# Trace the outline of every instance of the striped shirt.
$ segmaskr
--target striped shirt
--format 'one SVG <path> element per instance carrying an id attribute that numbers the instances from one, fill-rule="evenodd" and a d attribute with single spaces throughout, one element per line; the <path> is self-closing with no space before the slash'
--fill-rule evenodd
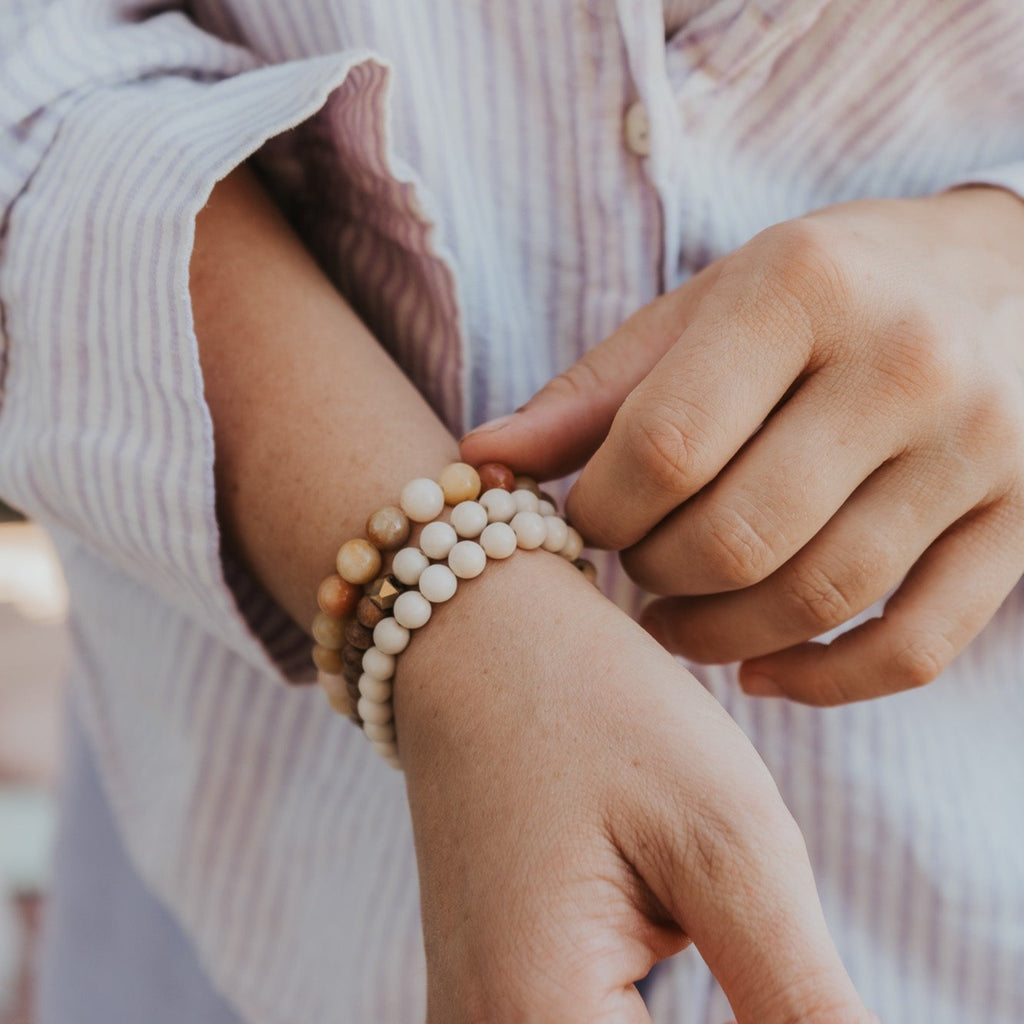
<path id="1" fill-rule="evenodd" d="M 71 585 L 75 650 L 72 691 L 118 831 L 135 871 L 172 916 L 212 987 L 249 1024 L 421 1021 L 425 999 L 415 866 L 402 782 L 308 690 L 280 685 L 310 672 L 304 637 L 245 572 L 221 558 L 214 500 L 212 426 L 204 401 L 187 285 L 195 216 L 216 181 L 253 152 L 283 206 L 329 275 L 455 433 L 517 405 L 638 308 L 772 223 L 855 196 L 918 196 L 968 180 L 1024 191 L 1024 16 L 1018 0 L 434 0 L 430 5 L 391 0 L 196 0 L 188 5 L 131 0 L 9 0 L 0 11 L 0 305 L 0 494 L 52 529 Z M 1020 1024 L 1024 1015 L 1024 590 L 1019 586 L 978 640 L 928 689 L 828 712 L 744 697 L 730 667 L 695 670 L 760 749 L 807 839 L 827 917 L 862 997 L 887 1023 Z M 655 1021 L 718 1024 L 732 1015 L 694 952 L 660 970 L 650 997 Z M 603 569 L 609 592 L 628 610 L 639 597 L 610 561 Z"/>

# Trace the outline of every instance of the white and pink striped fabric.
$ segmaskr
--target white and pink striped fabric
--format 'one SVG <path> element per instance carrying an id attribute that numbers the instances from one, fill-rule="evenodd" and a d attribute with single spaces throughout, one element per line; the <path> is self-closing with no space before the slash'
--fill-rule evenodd
<path id="1" fill-rule="evenodd" d="M 1020 0 L 440 0 L 424 5 L 395 0 L 202 0 L 154 5 L 147 0 L 8 0 L 0 6 L 0 304 L 0 493 L 54 531 L 74 596 L 74 699 L 125 849 L 147 886 L 170 912 L 210 983 L 248 1024 L 420 1021 L 424 997 L 414 860 L 401 780 L 329 714 L 316 693 L 282 686 L 282 676 L 308 672 L 303 638 L 249 578 L 221 560 L 214 512 L 212 427 L 203 399 L 186 278 L 195 216 L 217 179 L 252 153 L 320 262 L 455 432 L 516 406 L 644 303 L 771 223 L 853 196 L 918 196 L 960 181 L 989 181 L 1024 193 L 1024 15 Z M 844 958 L 865 999 L 888 1024 L 1022 1024 L 1024 1013 L 1024 593 L 1019 586 L 982 636 L 937 683 L 920 692 L 829 712 L 744 698 L 727 667 L 699 673 L 761 750 L 807 837 L 827 913 Z M 721 1024 L 729 1009 L 693 952 L 663 968 L 652 984 L 651 1012 L 658 1023 Z M 638 598 L 610 565 L 603 576 L 625 608 Z M 629 110 L 647 124 L 648 147 L 622 129 Z"/>

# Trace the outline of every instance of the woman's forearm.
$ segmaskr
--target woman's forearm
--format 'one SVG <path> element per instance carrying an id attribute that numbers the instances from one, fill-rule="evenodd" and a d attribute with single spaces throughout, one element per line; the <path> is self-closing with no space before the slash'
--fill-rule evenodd
<path id="1" fill-rule="evenodd" d="M 191 294 L 206 396 L 214 423 L 218 515 L 226 544 L 299 624 L 307 627 L 314 615 L 316 583 L 332 567 L 335 550 L 347 539 L 361 534 L 368 511 L 393 501 L 411 477 L 434 474 L 456 455 L 456 442 L 318 267 L 248 167 L 242 166 L 217 185 L 197 222 L 195 247 L 191 265 Z"/>

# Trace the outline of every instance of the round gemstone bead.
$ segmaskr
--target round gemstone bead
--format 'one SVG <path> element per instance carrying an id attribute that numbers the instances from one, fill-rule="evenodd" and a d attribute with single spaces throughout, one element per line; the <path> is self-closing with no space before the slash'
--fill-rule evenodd
<path id="1" fill-rule="evenodd" d="M 431 559 L 442 559 L 446 558 L 459 539 L 455 529 L 448 523 L 440 521 L 435 521 L 427 524 L 422 530 L 419 540 L 421 551 Z"/>
<path id="2" fill-rule="evenodd" d="M 404 651 L 410 639 L 409 631 L 401 625 L 391 616 L 382 620 L 374 629 L 372 640 L 374 645 L 382 652 L 386 654 L 397 655 Z"/>
<path id="3" fill-rule="evenodd" d="M 557 506 L 553 501 L 548 498 L 539 498 L 538 507 L 537 511 L 543 516 L 556 515 L 558 514 Z"/>
<path id="4" fill-rule="evenodd" d="M 572 562 L 579 557 L 582 552 L 584 545 L 583 538 L 574 527 L 568 526 L 566 543 L 558 553 Z"/>
<path id="5" fill-rule="evenodd" d="M 539 498 L 531 491 L 524 489 L 518 489 L 512 492 L 512 497 L 516 507 L 517 511 L 539 512 Z"/>
<path id="6" fill-rule="evenodd" d="M 392 683 L 387 680 L 381 680 L 367 674 L 363 674 L 358 681 L 359 691 L 362 696 L 378 703 L 382 703 L 392 700 Z"/>
<path id="7" fill-rule="evenodd" d="M 335 573 L 330 575 L 323 580 L 318 588 L 317 599 L 318 605 L 323 612 L 335 618 L 348 618 L 353 614 L 362 593 L 360 587 L 345 580 L 339 575 Z"/>
<path id="8" fill-rule="evenodd" d="M 541 495 L 541 490 L 536 480 L 531 477 L 524 475 L 517 475 L 514 479 L 514 488 L 528 490 L 539 498 Z"/>
<path id="9" fill-rule="evenodd" d="M 410 630 L 422 627 L 430 618 L 432 611 L 431 603 L 423 594 L 417 591 L 408 591 L 400 595 L 394 607 L 394 618 L 400 625 Z"/>
<path id="10" fill-rule="evenodd" d="M 504 559 L 510 557 L 515 551 L 517 547 L 517 538 L 515 532 L 511 526 L 504 522 L 493 522 L 486 527 L 482 533 L 479 541 L 487 556 L 492 559 Z"/>
<path id="11" fill-rule="evenodd" d="M 380 651 L 376 646 L 372 646 L 363 653 L 361 661 L 361 666 L 364 673 L 380 679 L 389 679 L 394 675 L 395 665 L 395 656 Z"/>
<path id="12" fill-rule="evenodd" d="M 499 489 L 511 491 L 514 485 L 514 475 L 508 467 L 499 463 L 492 462 L 481 465 L 478 469 L 482 490 Z"/>
<path id="13" fill-rule="evenodd" d="M 556 553 L 561 551 L 568 540 L 568 526 L 563 519 L 555 515 L 543 516 L 546 532 L 546 536 L 542 546 L 545 550 Z"/>
<path id="14" fill-rule="evenodd" d="M 597 570 L 593 562 L 584 558 L 577 558 L 572 563 L 583 575 L 589 582 L 596 585 L 597 581 Z"/>
<path id="15" fill-rule="evenodd" d="M 517 510 L 514 498 L 510 492 L 497 488 L 484 492 L 480 499 L 480 503 L 487 512 L 489 522 L 510 522 Z"/>
<path id="16" fill-rule="evenodd" d="M 352 707 L 346 682 L 342 677 L 330 674 L 319 674 L 318 681 L 326 696 L 332 708 L 340 714 L 345 715 L 351 714 Z"/>
<path id="17" fill-rule="evenodd" d="M 420 594 L 433 604 L 443 603 L 451 598 L 457 592 L 458 580 L 456 576 L 448 566 L 443 564 L 434 564 L 424 570 L 419 580 L 419 588 Z"/>
<path id="18" fill-rule="evenodd" d="M 337 554 L 337 571 L 342 578 L 351 584 L 361 586 L 373 580 L 381 569 L 381 554 L 368 540 L 357 538 L 344 543 Z"/>
<path id="19" fill-rule="evenodd" d="M 339 650 L 344 646 L 346 637 L 346 623 L 342 620 L 334 618 L 322 612 L 318 612 L 313 621 L 311 631 L 314 638 L 319 645 L 334 650 Z"/>
<path id="20" fill-rule="evenodd" d="M 361 719 L 366 723 L 384 724 L 391 721 L 393 717 L 393 710 L 390 702 L 375 702 L 361 695 L 356 708 Z"/>
<path id="21" fill-rule="evenodd" d="M 362 663 L 363 651 L 350 645 L 346 644 L 342 651 L 342 659 L 346 670 L 353 669 L 357 670 L 357 676 L 362 667 Z"/>
<path id="22" fill-rule="evenodd" d="M 372 745 L 376 753 L 387 761 L 394 767 L 400 767 L 397 761 L 397 744 L 393 742 L 373 742 Z"/>
<path id="23" fill-rule="evenodd" d="M 461 579 L 471 579 L 481 575 L 486 565 L 486 555 L 482 547 L 477 542 L 470 540 L 463 540 L 455 545 L 448 557 L 448 564 L 453 573 Z"/>
<path id="24" fill-rule="evenodd" d="M 409 586 L 417 585 L 421 574 L 430 564 L 428 557 L 418 548 L 409 547 L 402 549 L 395 554 L 392 563 L 392 573 L 400 582 Z"/>
<path id="25" fill-rule="evenodd" d="M 525 550 L 540 548 L 547 536 L 547 529 L 543 518 L 537 512 L 527 511 L 517 512 L 510 525 L 516 535 L 518 547 Z"/>
<path id="26" fill-rule="evenodd" d="M 371 742 L 378 743 L 393 743 L 396 734 L 393 722 L 382 724 L 367 722 L 364 726 L 364 733 Z"/>
<path id="27" fill-rule="evenodd" d="M 385 615 L 385 611 L 380 608 L 368 597 L 364 596 L 357 605 L 356 614 L 356 618 L 359 623 L 367 628 L 372 630 Z"/>
<path id="28" fill-rule="evenodd" d="M 341 650 L 337 648 L 332 648 L 316 643 L 312 649 L 312 659 L 317 668 L 322 672 L 332 675 L 342 675 L 344 670 L 344 661 Z"/>
<path id="29" fill-rule="evenodd" d="M 439 484 L 427 478 L 416 478 L 408 483 L 403 489 L 400 500 L 401 510 L 414 522 L 424 523 L 435 519 L 443 510 L 445 502 L 443 490 Z"/>
<path id="30" fill-rule="evenodd" d="M 438 481 L 443 491 L 445 502 L 451 506 L 467 500 L 474 500 L 479 496 L 481 489 L 481 482 L 479 474 L 475 468 L 463 462 L 457 462 L 449 465 L 442 471 Z"/>
<path id="31" fill-rule="evenodd" d="M 356 620 L 350 620 L 345 627 L 345 638 L 349 645 L 360 650 L 364 650 L 370 647 L 373 641 L 373 631 Z"/>
<path id="32" fill-rule="evenodd" d="M 366 535 L 379 551 L 391 551 L 400 547 L 409 537 L 411 526 L 409 519 L 401 509 L 395 506 L 385 506 L 372 513 L 366 523 Z"/>
<path id="33" fill-rule="evenodd" d="M 456 505 L 453 509 L 451 515 L 451 523 L 459 537 L 468 539 L 477 538 L 488 524 L 488 512 L 482 504 L 474 500 L 466 500 Z"/>

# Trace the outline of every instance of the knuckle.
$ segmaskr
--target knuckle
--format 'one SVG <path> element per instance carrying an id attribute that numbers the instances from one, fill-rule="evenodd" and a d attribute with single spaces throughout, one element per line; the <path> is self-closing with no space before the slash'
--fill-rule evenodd
<path id="1" fill-rule="evenodd" d="M 622 441 L 628 457 L 635 461 L 654 488 L 681 501 L 690 496 L 697 482 L 700 468 L 705 462 L 703 437 L 704 430 L 687 417 L 682 408 L 655 401 L 649 401 L 639 408 L 635 408 L 635 402 L 627 402 L 616 416 L 622 431 Z"/>
<path id="2" fill-rule="evenodd" d="M 930 313 L 922 309 L 905 310 L 890 327 L 884 340 L 881 368 L 890 391 L 908 402 L 924 402 L 926 408 L 933 409 L 941 402 L 944 409 L 947 396 L 962 388 L 965 376 L 962 354 L 942 326 L 934 320 Z"/>
<path id="3" fill-rule="evenodd" d="M 544 389 L 554 397 L 570 400 L 588 398 L 605 387 L 605 381 L 591 360 L 584 358 L 549 380 Z"/>
<path id="4" fill-rule="evenodd" d="M 795 614 L 799 623 L 811 631 L 811 635 L 825 632 L 845 622 L 860 610 L 852 590 L 819 566 L 798 563 L 793 566 L 792 577 L 787 587 L 787 603 Z"/>
<path id="5" fill-rule="evenodd" d="M 912 689 L 921 687 L 934 681 L 941 673 L 952 658 L 954 652 L 948 640 L 938 634 L 913 636 L 907 639 L 894 653 L 891 664 L 893 689 Z"/>
<path id="6" fill-rule="evenodd" d="M 733 508 L 720 506 L 706 513 L 704 529 L 700 532 L 703 538 L 704 558 L 716 585 L 723 590 L 735 590 L 751 586 L 763 579 L 776 568 L 777 558 L 771 542 L 752 521 Z"/>

